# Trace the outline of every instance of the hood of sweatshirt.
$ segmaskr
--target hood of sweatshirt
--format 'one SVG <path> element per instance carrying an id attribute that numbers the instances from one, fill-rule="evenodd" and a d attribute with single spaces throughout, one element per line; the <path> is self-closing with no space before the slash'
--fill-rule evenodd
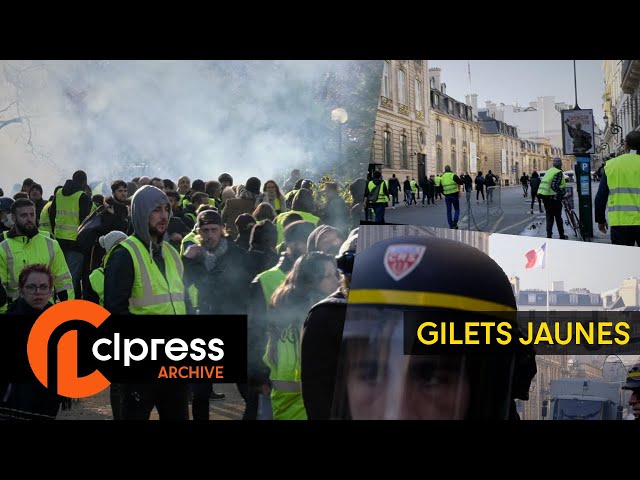
<path id="1" fill-rule="evenodd" d="M 147 247 L 153 243 L 149 232 L 149 217 L 153 210 L 162 205 L 169 205 L 169 200 L 165 193 L 156 187 L 149 185 L 145 185 L 137 190 L 133 196 L 131 202 L 131 214 L 132 222 L 135 234 Z M 171 211 L 169 211 L 169 219 L 172 216 Z"/>

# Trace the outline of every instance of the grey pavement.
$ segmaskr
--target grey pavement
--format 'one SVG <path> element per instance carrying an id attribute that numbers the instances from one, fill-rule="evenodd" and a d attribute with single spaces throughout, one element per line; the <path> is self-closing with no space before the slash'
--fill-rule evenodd
<path id="1" fill-rule="evenodd" d="M 487 232 L 542 237 L 546 238 L 546 219 L 545 214 L 539 212 L 537 201 L 531 214 L 531 197 L 523 197 L 523 188 L 519 185 L 495 189 L 493 202 L 488 202 L 480 197 L 477 201 L 475 190 L 468 200 L 464 191 L 460 199 L 460 217 L 458 223 L 459 229 L 464 229 Z M 441 228 L 449 228 L 446 218 L 446 209 L 444 198 L 436 201 L 436 206 L 422 206 L 422 193 L 417 204 L 408 207 L 402 202 L 393 209 L 389 207 L 386 209 L 385 220 L 389 223 L 423 225 Z M 594 220 L 594 236 L 592 241 L 599 243 L 610 243 L 610 235 L 600 233 Z M 570 226 L 565 224 L 565 235 L 569 236 L 569 240 L 580 240 L 574 235 Z M 577 210 L 578 200 L 575 182 L 567 185 L 574 187 L 574 205 Z M 599 183 L 592 182 L 592 202 L 595 197 Z M 555 224 L 553 230 L 553 238 L 560 238 Z"/>

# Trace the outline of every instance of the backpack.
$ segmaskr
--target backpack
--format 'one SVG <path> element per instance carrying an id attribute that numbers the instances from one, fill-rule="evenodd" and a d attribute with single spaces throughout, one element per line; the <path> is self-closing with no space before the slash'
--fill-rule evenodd
<path id="1" fill-rule="evenodd" d="M 88 255 L 98 239 L 99 233 L 96 228 L 102 226 L 102 217 L 101 213 L 105 210 L 105 206 L 101 206 L 85 218 L 78 228 L 78 235 L 76 241 L 77 247 L 84 253 Z"/>
<path id="2" fill-rule="evenodd" d="M 385 182 L 383 180 L 380 184 L 376 185 L 372 191 L 368 195 L 367 199 L 369 203 L 378 203 L 378 200 L 380 189 Z"/>

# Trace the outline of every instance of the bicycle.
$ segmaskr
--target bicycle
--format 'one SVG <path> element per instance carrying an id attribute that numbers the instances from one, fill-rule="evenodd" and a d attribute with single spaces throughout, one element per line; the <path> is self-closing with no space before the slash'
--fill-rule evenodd
<path id="1" fill-rule="evenodd" d="M 575 237 L 579 239 L 580 241 L 584 241 L 584 238 L 582 234 L 582 225 L 579 218 L 577 214 L 573 208 L 572 201 L 566 198 L 562 200 L 562 203 L 566 218 L 565 220 L 565 224 L 571 227 L 573 231 Z"/>

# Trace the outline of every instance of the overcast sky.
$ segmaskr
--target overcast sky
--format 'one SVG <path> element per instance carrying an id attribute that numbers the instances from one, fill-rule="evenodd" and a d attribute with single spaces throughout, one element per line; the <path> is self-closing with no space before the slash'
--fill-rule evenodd
<path id="1" fill-rule="evenodd" d="M 447 94 L 458 100 L 463 101 L 469 92 L 469 66 L 471 74 L 471 93 L 478 93 L 478 108 L 484 108 L 487 99 L 497 103 L 527 105 L 541 96 L 555 96 L 556 101 L 575 105 L 575 95 L 573 60 L 429 60 L 429 67 L 438 67 L 442 68 L 441 79 L 447 86 Z M 593 109 L 595 123 L 603 127 L 602 97 L 604 86 L 604 77 L 602 67 L 602 60 L 576 60 L 576 70 L 578 105 L 583 109 Z"/>

